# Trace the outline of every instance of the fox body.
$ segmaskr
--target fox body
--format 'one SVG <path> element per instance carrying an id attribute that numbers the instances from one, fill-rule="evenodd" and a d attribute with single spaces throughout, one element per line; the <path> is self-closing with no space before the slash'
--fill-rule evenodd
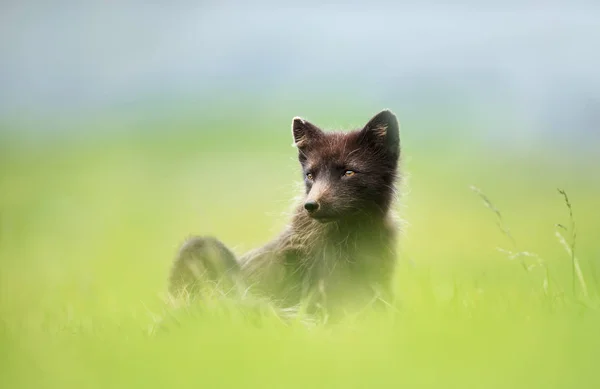
<path id="1" fill-rule="evenodd" d="M 292 133 L 304 179 L 305 191 L 291 218 L 289 225 L 275 238 L 264 246 L 246 253 L 238 259 L 218 240 L 208 237 L 193 237 L 182 246 L 174 262 L 170 278 L 170 292 L 176 294 L 184 290 L 195 293 L 195 284 L 218 280 L 222 285 L 242 284 L 253 292 L 267 297 L 279 306 L 290 307 L 305 303 L 309 310 L 323 309 L 332 314 L 338 311 L 362 307 L 373 302 L 389 301 L 393 298 L 391 285 L 396 259 L 396 240 L 397 230 L 391 209 L 395 194 L 400 154 L 399 125 L 395 115 L 387 109 L 375 115 L 362 129 L 349 132 L 325 132 L 310 122 L 296 116 L 292 123 Z"/>

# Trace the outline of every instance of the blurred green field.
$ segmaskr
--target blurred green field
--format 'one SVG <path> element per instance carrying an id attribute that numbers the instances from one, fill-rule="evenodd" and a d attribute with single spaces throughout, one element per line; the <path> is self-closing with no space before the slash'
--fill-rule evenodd
<path id="1" fill-rule="evenodd" d="M 487 148 L 464 132 L 448 132 L 435 138 L 424 136 L 416 122 L 402 128 L 404 182 L 398 211 L 405 222 L 400 248 L 397 289 L 399 300 L 393 316 L 350 320 L 334 327 L 305 327 L 298 323 L 288 325 L 268 313 L 256 316 L 218 302 L 175 310 L 164 303 L 167 270 L 179 243 L 189 234 L 213 234 L 241 253 L 268 240 L 284 225 L 292 197 L 298 192 L 300 175 L 289 129 L 290 117 L 230 123 L 192 119 L 172 123 L 127 125 L 127 132 L 111 121 L 89 124 L 101 130 L 89 135 L 54 137 L 26 132 L 0 134 L 0 388 L 238 387 L 322 388 L 410 387 L 538 388 L 600 387 L 598 360 L 600 356 L 600 269 L 599 160 L 540 146 L 518 151 Z M 576 251 L 587 287 L 587 298 L 578 282 L 573 293 L 571 259 L 555 235 L 560 224 L 570 227 L 569 212 L 556 188 L 565 189 L 571 199 L 577 230 Z M 480 187 L 499 209 L 517 245 L 501 233 L 494 214 L 469 187 Z M 526 270 L 518 259 L 512 260 L 497 248 L 536 253 L 543 263 Z M 339 124 L 339 117 L 313 119 L 327 128 Z M 537 263 L 535 258 L 526 257 L 526 265 Z M 545 287 L 546 269 L 551 273 L 550 281 Z M 155 131 L 164 124 L 170 131 Z"/>

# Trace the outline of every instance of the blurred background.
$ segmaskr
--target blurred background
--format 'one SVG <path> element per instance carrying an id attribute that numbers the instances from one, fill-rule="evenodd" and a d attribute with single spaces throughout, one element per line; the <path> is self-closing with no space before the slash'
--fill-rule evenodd
<path id="1" fill-rule="evenodd" d="M 595 2 L 575 1 L 518 2 L 466 1 L 451 6 L 441 1 L 345 3 L 307 1 L 293 6 L 271 2 L 175 2 L 159 4 L 140 2 L 55 2 L 3 1 L 1 19 L 0 112 L 5 119 L 49 120 L 48 125 L 36 126 L 37 131 L 56 131 L 52 118 L 68 119 L 90 114 L 119 114 L 148 118 L 169 113 L 208 114 L 222 120 L 245 110 L 273 115 L 273 111 L 320 117 L 321 111 L 341 111 L 339 120 L 346 120 L 348 110 L 360 117 L 384 106 L 396 109 L 406 123 L 425 120 L 437 123 L 436 128 L 418 129 L 422 137 L 434 137 L 435 131 L 447 132 L 440 123 L 450 120 L 472 128 L 468 135 L 518 147 L 550 138 L 577 142 L 581 148 L 598 139 L 600 68 L 598 6 Z"/>
<path id="2" fill-rule="evenodd" d="M 398 290 L 405 307 L 425 312 L 409 333 L 449 322 L 430 318 L 430 308 L 462 296 L 465 309 L 482 309 L 488 317 L 503 313 L 522 316 L 542 307 L 540 296 L 572 290 L 571 256 L 556 237 L 557 223 L 572 228 L 568 210 L 556 188 L 568 191 L 577 230 L 576 252 L 581 261 L 589 295 L 600 295 L 600 219 L 597 212 L 600 196 L 600 5 L 593 1 L 464 1 L 451 5 L 441 1 L 404 2 L 320 2 L 307 0 L 300 3 L 209 1 L 190 2 L 92 1 L 83 2 L 1 1 L 0 10 L 0 344 L 21 358 L 4 370 L 10 386 L 65 387 L 71 378 L 82 385 L 95 376 L 97 387 L 107 387 L 110 377 L 129 375 L 132 384 L 142 375 L 132 361 L 144 358 L 146 346 L 121 348 L 120 358 L 104 346 L 121 347 L 122 331 L 132 334 L 154 320 L 173 254 L 188 234 L 215 234 L 239 254 L 265 242 L 283 228 L 301 177 L 290 131 L 292 117 L 301 116 L 326 129 L 359 128 L 383 107 L 393 110 L 401 121 L 402 183 L 398 211 L 405 222 L 400 247 Z M 588 383 L 584 362 L 597 360 L 576 347 L 592 344 L 579 326 L 580 342 L 548 330 L 514 331 L 515 339 L 540 343 L 528 348 L 522 359 L 548 362 L 538 370 L 549 380 Z M 496 248 L 537 253 L 550 267 L 556 280 L 547 293 L 543 266 L 526 271 Z M 420 367 L 426 368 L 437 338 L 421 333 L 431 350 L 418 341 L 381 354 L 392 361 L 411 360 L 414 353 L 424 352 Z M 172 373 L 182 367 L 175 360 L 156 364 L 147 385 L 172 384 Z M 516 241 L 512 243 L 498 228 L 495 217 L 470 186 L 475 185 L 491 198 Z M 166 342 L 163 349 L 169 354 L 188 348 L 217 351 L 202 338 L 195 343 L 182 338 L 175 350 Z M 482 339 L 489 339 L 503 324 L 480 328 Z M 346 356 L 326 354 L 356 368 L 358 361 Z M 264 357 L 283 362 L 276 350 L 266 349 Z M 554 355 L 542 344 L 560 344 Z M 40 369 L 38 375 L 28 373 L 32 365 Z M 558 229 L 570 240 L 572 230 Z M 268 343 L 269 333 L 257 336 Z"/>

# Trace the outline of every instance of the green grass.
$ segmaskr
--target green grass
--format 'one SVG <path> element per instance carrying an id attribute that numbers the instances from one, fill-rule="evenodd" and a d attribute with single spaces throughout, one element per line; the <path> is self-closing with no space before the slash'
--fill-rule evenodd
<path id="1" fill-rule="evenodd" d="M 562 155 L 559 161 L 551 157 L 488 153 L 463 139 L 442 146 L 410 134 L 419 128 L 403 128 L 405 182 L 398 210 L 406 223 L 401 241 L 397 285 L 398 303 L 391 317 L 354 318 L 334 327 L 284 323 L 267 310 L 259 312 L 226 300 L 175 309 L 165 303 L 166 276 L 176 248 L 188 234 L 215 234 L 239 253 L 265 242 L 283 226 L 300 177 L 287 123 L 216 128 L 212 135 L 195 129 L 203 124 L 191 121 L 172 133 L 145 132 L 145 128 L 91 138 L 35 139 L 31 135 L 3 136 L 0 159 L 0 388 L 234 387 L 363 388 L 371 387 L 578 388 L 599 386 L 600 328 L 599 294 L 600 260 L 598 201 L 600 189 L 596 171 Z M 482 189 L 502 218 L 489 209 L 471 185 Z M 576 256 L 588 293 L 584 297 L 579 277 L 572 274 Z M 569 195 L 575 230 L 567 207 L 558 187 Z M 506 251 L 531 254 L 512 258 Z M 564 236 L 566 246 L 556 236 L 557 230 Z M 111 131 L 110 123 L 95 125 Z"/>

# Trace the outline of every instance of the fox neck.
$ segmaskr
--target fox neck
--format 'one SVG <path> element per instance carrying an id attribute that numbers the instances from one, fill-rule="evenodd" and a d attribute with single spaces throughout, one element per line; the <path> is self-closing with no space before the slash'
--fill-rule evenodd
<path id="1" fill-rule="evenodd" d="M 310 217 L 300 206 L 293 217 L 291 225 L 293 233 L 299 237 L 306 237 L 307 241 L 311 241 L 315 244 L 324 243 L 330 243 L 335 244 L 358 236 L 375 235 L 381 230 L 386 228 L 390 221 L 390 212 L 378 210 L 373 212 L 345 218 L 324 223 L 316 220 Z"/>

